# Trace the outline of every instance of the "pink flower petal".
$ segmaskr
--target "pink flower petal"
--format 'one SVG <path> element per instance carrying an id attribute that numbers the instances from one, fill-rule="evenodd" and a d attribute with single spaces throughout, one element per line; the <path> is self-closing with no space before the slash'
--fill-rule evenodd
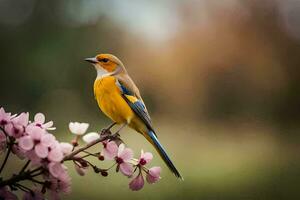
<path id="1" fill-rule="evenodd" d="M 45 146 L 49 147 L 53 145 L 53 143 L 57 142 L 56 141 L 55 137 L 51 134 L 44 134 L 41 138 L 41 143 Z"/>
<path id="2" fill-rule="evenodd" d="M 128 163 L 124 163 L 126 162 L 122 163 L 119 165 L 119 167 L 121 172 L 126 176 L 131 176 L 133 173 L 133 169 L 132 164 Z"/>
<path id="3" fill-rule="evenodd" d="M 21 148 L 27 151 L 31 150 L 33 148 L 34 144 L 34 143 L 31 137 L 29 136 L 24 136 L 20 138 L 18 144 Z"/>
<path id="4" fill-rule="evenodd" d="M 118 154 L 116 155 L 120 156 L 120 154 L 124 151 L 125 147 L 125 145 L 123 143 L 119 145 L 118 150 Z"/>
<path id="5" fill-rule="evenodd" d="M 69 154 L 72 152 L 73 147 L 74 146 L 69 143 L 61 142 L 60 145 L 60 147 L 64 155 Z"/>
<path id="6" fill-rule="evenodd" d="M 60 162 L 63 158 L 63 154 L 60 148 L 57 148 L 53 149 L 49 152 L 48 159 L 51 161 L 56 162 Z"/>
<path id="7" fill-rule="evenodd" d="M 2 108 L 0 108 L 0 125 L 5 125 L 9 123 L 10 123 L 12 117 L 10 113 L 6 113 L 4 109 Z"/>
<path id="8" fill-rule="evenodd" d="M 129 188 L 134 191 L 137 191 L 143 188 L 144 184 L 144 179 L 142 175 L 142 173 L 138 173 L 140 174 L 129 183 Z"/>
<path id="9" fill-rule="evenodd" d="M 54 178 L 59 178 L 65 173 L 65 169 L 63 167 L 61 163 L 53 162 L 51 162 L 48 166 L 50 172 L 52 176 L 56 177 Z"/>
<path id="10" fill-rule="evenodd" d="M 1 199 L 10 200 L 18 200 L 18 197 L 16 195 L 9 191 L 8 186 L 3 186 L 5 187 L 0 188 L 0 195 Z"/>
<path id="11" fill-rule="evenodd" d="M 87 166 L 86 168 L 78 166 L 77 164 L 74 164 L 75 169 L 77 173 L 81 176 L 84 176 L 85 175 L 87 171 Z"/>
<path id="12" fill-rule="evenodd" d="M 26 151 L 26 156 L 31 162 L 31 166 L 37 167 L 41 165 L 41 158 L 37 156 L 37 155 L 34 150 L 32 150 L 27 152 Z"/>
<path id="13" fill-rule="evenodd" d="M 16 155 L 22 160 L 26 157 L 25 156 L 26 151 L 22 149 L 17 145 L 13 145 L 12 148 L 12 152 Z"/>
<path id="14" fill-rule="evenodd" d="M 36 145 L 35 148 L 35 152 L 39 158 L 46 158 L 48 155 L 48 147 L 45 146 L 40 143 Z"/>
<path id="15" fill-rule="evenodd" d="M 2 130 L 0 130 L 0 142 L 6 142 L 6 137 Z"/>
<path id="16" fill-rule="evenodd" d="M 44 130 L 39 127 L 32 125 L 30 125 L 26 127 L 26 134 L 27 132 L 29 136 L 30 135 L 33 140 L 40 141 L 42 136 L 45 132 L 45 130 Z"/>
<path id="17" fill-rule="evenodd" d="M 26 113 L 22 113 L 18 116 L 16 117 L 12 120 L 14 124 L 18 124 L 23 126 L 27 126 L 29 121 L 29 114 L 28 112 Z"/>
<path id="18" fill-rule="evenodd" d="M 146 178 L 148 183 L 151 184 L 152 184 L 156 182 L 160 179 L 161 168 L 159 167 L 154 167 L 150 168 Z"/>
<path id="19" fill-rule="evenodd" d="M 19 138 L 23 136 L 24 134 L 24 129 L 23 125 L 17 124 L 8 124 L 5 126 L 5 130 L 9 136 L 11 136 L 15 138 Z"/>
<path id="20" fill-rule="evenodd" d="M 149 163 L 152 159 L 153 157 L 152 153 L 148 152 L 144 153 L 142 151 L 140 160 L 143 159 L 147 162 L 145 164 Z"/>
<path id="21" fill-rule="evenodd" d="M 113 141 L 109 141 L 111 142 L 106 143 L 105 148 L 103 148 L 102 152 L 101 152 L 105 159 L 110 160 L 111 160 L 115 157 L 117 156 L 118 148 L 117 144 Z"/>
<path id="22" fill-rule="evenodd" d="M 117 156 L 123 159 L 124 161 L 125 162 L 131 160 L 133 157 L 133 152 L 130 148 L 126 148 L 121 152 L 119 152 L 121 153 Z"/>
<path id="23" fill-rule="evenodd" d="M 25 192 L 23 196 L 23 200 L 44 200 L 45 198 L 43 194 L 37 189 L 33 191 L 33 194 L 32 194 L 29 192 Z"/>

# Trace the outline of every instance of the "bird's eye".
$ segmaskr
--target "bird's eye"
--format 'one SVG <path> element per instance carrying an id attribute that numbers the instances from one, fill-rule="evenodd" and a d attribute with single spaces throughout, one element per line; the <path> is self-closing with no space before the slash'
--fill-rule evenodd
<path id="1" fill-rule="evenodd" d="M 110 59 L 104 58 L 99 60 L 101 61 L 99 62 L 107 63 L 109 60 Z"/>

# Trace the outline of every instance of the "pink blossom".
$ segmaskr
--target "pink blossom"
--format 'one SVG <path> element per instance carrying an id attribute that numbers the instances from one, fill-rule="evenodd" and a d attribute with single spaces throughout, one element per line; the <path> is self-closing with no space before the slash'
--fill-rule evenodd
<path id="1" fill-rule="evenodd" d="M 24 159 L 25 157 L 25 155 L 26 151 L 25 151 L 17 145 L 16 144 L 12 146 L 12 152 L 16 155 L 21 159 Z"/>
<path id="2" fill-rule="evenodd" d="M 159 167 L 154 167 L 150 168 L 147 174 L 146 179 L 149 184 L 152 184 L 156 182 L 160 179 L 161 168 Z"/>
<path id="3" fill-rule="evenodd" d="M 49 187 L 51 193 L 50 194 L 52 198 L 50 199 L 59 199 L 59 192 L 68 193 L 71 191 L 71 179 L 67 173 L 64 173 L 59 176 L 59 179 L 54 177 L 50 177 L 49 181 L 51 182 L 50 187 L 50 189 Z"/>
<path id="4" fill-rule="evenodd" d="M 22 126 L 24 127 L 28 125 L 29 121 L 29 114 L 28 112 L 26 113 L 22 113 L 16 117 L 12 119 L 13 124 L 17 124 Z"/>
<path id="5" fill-rule="evenodd" d="M 40 141 L 43 134 L 47 133 L 46 132 L 45 130 L 33 125 L 28 125 L 25 130 L 28 135 L 34 140 L 36 141 Z"/>
<path id="6" fill-rule="evenodd" d="M 31 150 L 33 148 L 34 144 L 34 142 L 31 137 L 27 135 L 28 136 L 24 136 L 20 138 L 18 143 L 21 148 L 27 151 Z"/>
<path id="7" fill-rule="evenodd" d="M 46 158 L 50 161 L 56 162 L 60 162 L 61 161 L 63 157 L 63 153 L 59 143 L 53 135 L 48 133 L 44 130 L 36 126 L 29 125 L 26 129 L 27 135 L 20 138 L 18 143 L 19 147 L 26 151 L 29 151 L 33 149 L 37 156 L 42 159 Z"/>
<path id="8" fill-rule="evenodd" d="M 61 142 L 60 145 L 61 150 L 64 155 L 70 154 L 72 151 L 73 147 L 74 146 L 69 143 Z"/>
<path id="9" fill-rule="evenodd" d="M 121 143 L 118 149 L 118 153 L 116 158 L 115 159 L 121 172 L 126 176 L 131 176 L 133 172 L 133 168 L 131 163 L 130 162 L 133 157 L 133 151 L 129 148 L 125 148 L 125 145 Z"/>
<path id="10" fill-rule="evenodd" d="M 25 131 L 25 127 L 28 125 L 29 119 L 29 114 L 28 112 L 26 113 L 22 113 L 16 117 L 15 117 L 11 119 L 11 123 L 5 125 L 5 130 L 8 135 L 13 137 L 15 138 L 19 138 L 23 136 Z"/>
<path id="11" fill-rule="evenodd" d="M 48 159 L 51 161 L 55 162 L 59 162 L 62 161 L 63 157 L 63 153 L 59 147 L 56 148 L 52 149 L 51 149 L 48 155 Z"/>
<path id="12" fill-rule="evenodd" d="M 144 184 L 144 179 L 141 172 L 140 174 L 139 172 L 138 176 L 133 179 L 129 184 L 129 188 L 134 191 L 137 191 L 143 188 Z"/>
<path id="13" fill-rule="evenodd" d="M 79 164 L 74 164 L 74 167 L 76 171 L 80 176 L 84 176 L 86 173 L 88 169 L 88 165 L 87 167 L 80 166 Z"/>
<path id="14" fill-rule="evenodd" d="M 144 165 L 145 165 L 151 161 L 153 157 L 152 153 L 148 152 L 146 152 L 144 153 L 142 149 L 141 154 L 139 161 L 139 164 L 143 166 Z"/>
<path id="15" fill-rule="evenodd" d="M 32 192 L 34 193 L 26 192 L 25 192 L 23 196 L 23 200 L 43 200 L 45 199 L 42 193 L 37 189 Z"/>
<path id="16" fill-rule="evenodd" d="M 19 138 L 23 136 L 24 135 L 25 127 L 23 125 L 10 123 L 6 125 L 5 128 L 4 127 L 6 133 L 10 136 L 15 138 Z"/>
<path id="17" fill-rule="evenodd" d="M 103 151 L 102 149 L 101 155 L 105 157 L 104 158 L 108 160 L 112 160 L 113 158 L 117 156 L 118 152 L 118 148 L 117 144 L 113 141 L 110 141 L 106 140 L 102 142 L 103 146 Z"/>
<path id="18" fill-rule="evenodd" d="M 49 152 L 47 147 L 40 143 L 38 143 L 35 147 L 35 149 L 34 149 L 37 156 L 41 158 L 46 158 L 48 156 L 48 152 Z"/>
<path id="19" fill-rule="evenodd" d="M 48 134 L 43 134 L 41 138 L 41 141 L 40 141 L 44 146 L 53 148 L 57 146 L 58 144 L 54 135 L 47 133 Z"/>
<path id="20" fill-rule="evenodd" d="M 36 154 L 34 150 L 30 150 L 32 151 L 27 151 L 25 154 L 27 158 L 31 161 L 31 166 L 37 167 L 41 165 L 41 158 Z"/>
<path id="21" fill-rule="evenodd" d="M 59 185 L 59 189 L 64 193 L 70 193 L 71 189 L 71 178 L 68 174 L 66 170 L 65 173 L 60 176 L 59 179 L 60 183 Z"/>
<path id="22" fill-rule="evenodd" d="M 3 126 L 9 123 L 11 119 L 11 113 L 6 113 L 4 109 L 4 108 L 1 107 L 0 110 L 0 126 Z"/>
<path id="23" fill-rule="evenodd" d="M 1 188 L 0 189 L 0 199 L 11 200 L 16 200 L 18 199 L 16 195 L 9 191 L 8 187 L 3 187 Z"/>
<path id="24" fill-rule="evenodd" d="M 48 164 L 49 171 L 53 177 L 60 179 L 61 177 L 65 175 L 66 171 L 65 166 L 63 164 L 55 162 L 52 162 Z"/>
<path id="25" fill-rule="evenodd" d="M 26 151 L 30 151 L 32 148 L 40 158 L 46 158 L 48 155 L 48 147 L 42 143 L 41 142 L 42 137 L 44 136 L 45 132 L 44 130 L 39 128 L 39 127 L 29 125 L 29 126 L 26 127 L 26 133 L 29 134 L 20 138 L 18 143 L 19 147 Z M 48 143 L 47 141 L 46 144 Z"/>
<path id="26" fill-rule="evenodd" d="M 34 116 L 34 120 L 33 124 L 44 129 L 49 130 L 55 130 L 56 128 L 57 127 L 52 127 L 53 125 L 53 121 L 48 121 L 50 122 L 45 123 L 45 115 L 42 113 L 38 113 Z"/>

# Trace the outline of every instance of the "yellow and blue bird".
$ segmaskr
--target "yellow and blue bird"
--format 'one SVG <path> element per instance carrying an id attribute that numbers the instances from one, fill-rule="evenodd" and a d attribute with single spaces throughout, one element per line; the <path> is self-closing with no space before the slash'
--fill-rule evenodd
<path id="1" fill-rule="evenodd" d="M 182 179 L 180 174 L 167 154 L 165 150 L 159 141 L 152 125 L 150 117 L 146 107 L 140 94 L 139 90 L 127 72 L 122 62 L 115 56 L 111 54 L 100 54 L 91 58 L 86 58 L 85 60 L 94 65 L 97 72 L 97 76 L 94 85 L 94 92 L 95 98 L 102 112 L 114 122 L 112 125 L 117 124 L 121 125 L 121 127 L 118 131 L 127 125 L 131 128 L 142 134 L 155 148 L 158 152 L 166 164 L 175 176 Z"/>

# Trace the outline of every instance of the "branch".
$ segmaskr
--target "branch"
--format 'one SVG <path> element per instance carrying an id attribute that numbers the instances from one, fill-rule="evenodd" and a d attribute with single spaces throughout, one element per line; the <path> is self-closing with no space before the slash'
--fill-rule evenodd
<path id="1" fill-rule="evenodd" d="M 28 179 L 30 177 L 30 173 L 28 172 L 23 173 L 18 175 L 16 175 L 7 180 L 1 181 L 0 184 L 0 188 L 7 185 L 12 185 L 20 181 Z"/>
<path id="2" fill-rule="evenodd" d="M 7 185 L 13 185 L 19 182 L 24 180 L 28 180 L 33 177 L 34 177 L 33 173 L 42 169 L 40 166 L 39 168 L 35 169 L 35 170 L 23 172 L 18 174 L 19 175 L 14 175 L 10 178 L 6 180 L 2 181 L 0 181 L 0 188 Z M 39 173 L 38 175 L 40 175 Z"/>
<path id="3" fill-rule="evenodd" d="M 87 145 L 80 148 L 74 151 L 68 155 L 67 155 L 64 157 L 62 162 L 69 160 L 72 160 L 74 156 L 78 154 L 79 153 L 84 151 L 92 146 L 93 146 L 98 143 L 102 142 L 114 136 L 106 135 L 108 136 L 103 136 L 98 139 L 91 142 L 87 144 Z"/>

